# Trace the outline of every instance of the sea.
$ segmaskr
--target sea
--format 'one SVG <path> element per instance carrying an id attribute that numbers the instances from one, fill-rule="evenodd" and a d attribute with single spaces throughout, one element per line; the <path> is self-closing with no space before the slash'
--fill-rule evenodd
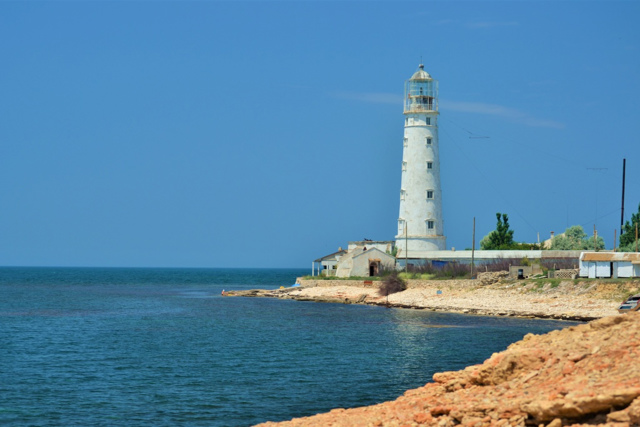
<path id="1" fill-rule="evenodd" d="M 481 362 L 529 333 L 538 334 L 576 324 L 572 322 L 465 315 L 373 306 L 304 302 L 289 300 L 221 296 L 223 290 L 288 288 L 309 271 L 298 269 L 60 268 L 30 268 L 0 267 L 0 426 L 247 426 L 266 421 L 281 421 L 341 408 L 369 405 L 395 399 L 408 389 L 419 387 L 430 381 L 435 372 L 456 370 Z"/>

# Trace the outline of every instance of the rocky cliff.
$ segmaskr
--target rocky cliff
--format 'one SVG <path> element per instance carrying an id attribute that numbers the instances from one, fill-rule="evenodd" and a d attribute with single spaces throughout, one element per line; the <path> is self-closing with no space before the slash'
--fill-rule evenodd
<path id="1" fill-rule="evenodd" d="M 500 353 L 496 353 L 482 364 L 469 367 L 461 371 L 434 374 L 434 382 L 407 392 L 397 400 L 368 407 L 349 409 L 335 409 L 328 413 L 281 423 L 282 426 L 450 426 L 576 426 L 640 426 L 640 313 L 629 313 L 605 318 L 542 335 L 529 334 Z M 263 426 L 270 426 L 276 423 L 267 423 Z"/>

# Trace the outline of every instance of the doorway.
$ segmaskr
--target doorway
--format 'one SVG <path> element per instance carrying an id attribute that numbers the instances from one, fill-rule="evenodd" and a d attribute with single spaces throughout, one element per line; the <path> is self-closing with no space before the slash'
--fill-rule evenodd
<path id="1" fill-rule="evenodd" d="M 377 276 L 380 272 L 380 260 L 369 260 L 369 275 L 370 277 Z"/>

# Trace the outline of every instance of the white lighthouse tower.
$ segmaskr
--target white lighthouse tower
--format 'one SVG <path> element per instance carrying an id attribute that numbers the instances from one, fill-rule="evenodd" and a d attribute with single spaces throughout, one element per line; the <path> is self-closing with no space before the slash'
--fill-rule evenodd
<path id="1" fill-rule="evenodd" d="M 421 63 L 419 68 L 405 84 L 404 111 L 405 119 L 399 217 L 396 244 L 399 258 L 419 258 L 420 252 L 446 249 L 446 239 L 443 232 L 442 199 L 440 180 L 439 146 L 438 135 L 438 83 L 425 70 Z"/>

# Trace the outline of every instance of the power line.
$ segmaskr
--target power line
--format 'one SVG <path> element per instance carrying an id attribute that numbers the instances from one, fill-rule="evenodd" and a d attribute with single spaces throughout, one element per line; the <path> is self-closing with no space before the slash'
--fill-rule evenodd
<path id="1" fill-rule="evenodd" d="M 586 166 L 582 163 L 580 163 L 571 158 L 566 158 L 550 152 L 540 149 L 540 145 L 532 146 L 519 144 L 511 139 L 507 139 L 503 141 L 494 137 L 484 136 L 475 133 L 448 118 L 442 120 L 444 120 L 459 128 L 468 134 L 469 134 L 468 139 L 486 139 L 491 138 L 492 142 L 496 142 L 500 144 L 503 144 L 509 147 L 516 146 L 520 149 L 524 149 L 536 154 L 543 154 L 546 159 L 552 159 L 560 162 L 564 165 L 571 165 L 577 168 L 583 168 Z M 603 169 L 604 172 L 609 168 L 594 168 L 597 169 Z"/>
<path id="2" fill-rule="evenodd" d="M 447 129 L 440 128 L 450 139 L 466 159 L 470 162 L 473 167 L 485 180 L 485 183 L 489 181 L 488 177 L 476 166 L 475 162 L 468 158 L 466 154 L 457 144 L 453 137 L 445 130 Z M 518 216 L 531 228 L 533 232 L 538 232 L 517 209 L 513 204 L 503 197 L 501 193 L 497 192 L 500 198 L 515 211 Z"/>

